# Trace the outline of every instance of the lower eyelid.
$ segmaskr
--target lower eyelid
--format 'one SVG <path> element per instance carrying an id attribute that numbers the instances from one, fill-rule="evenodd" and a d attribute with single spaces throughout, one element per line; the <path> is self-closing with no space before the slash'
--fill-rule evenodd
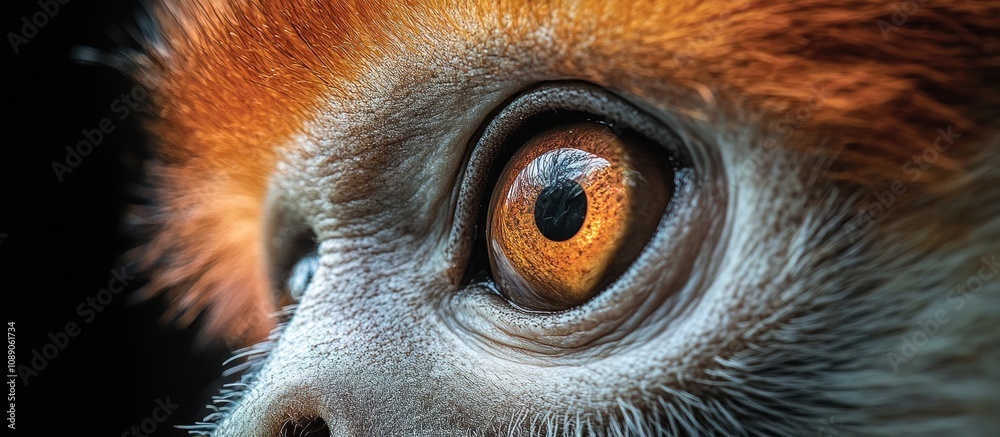
<path id="1" fill-rule="evenodd" d="M 675 137 L 668 137 L 664 150 L 681 151 L 671 161 L 675 171 L 672 181 L 676 189 L 674 200 L 668 205 L 670 220 L 665 213 L 653 239 L 617 282 L 582 306 L 565 311 L 545 314 L 528 312 L 511 307 L 486 283 L 473 283 L 444 306 L 446 313 L 442 317 L 451 321 L 452 329 L 462 331 L 485 350 L 512 342 L 517 344 L 515 355 L 530 362 L 537 359 L 542 366 L 555 355 L 563 356 L 571 362 L 600 356 L 642 341 L 635 336 L 659 335 L 666 330 L 679 329 L 676 324 L 698 306 L 700 291 L 709 285 L 717 271 L 718 248 L 727 234 L 727 193 L 725 172 L 721 170 L 717 150 L 701 145 L 692 145 Z M 677 254 L 664 258 L 671 250 L 678 250 Z M 679 247 L 689 247 L 688 252 L 679 251 Z M 647 127 L 644 132 L 658 132 Z"/>

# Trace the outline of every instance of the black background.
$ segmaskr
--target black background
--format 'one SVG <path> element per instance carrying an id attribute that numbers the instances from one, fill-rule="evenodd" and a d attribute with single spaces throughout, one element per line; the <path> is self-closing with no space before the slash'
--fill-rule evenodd
<path id="1" fill-rule="evenodd" d="M 181 406 L 151 436 L 185 435 L 173 425 L 191 423 L 201 416 L 228 352 L 219 347 L 195 347 L 196 328 L 178 329 L 160 324 L 163 300 L 142 301 L 132 298 L 143 282 L 140 275 L 88 324 L 77 311 L 78 305 L 108 286 L 112 269 L 126 264 L 121 255 L 139 243 L 124 231 L 123 216 L 130 204 L 141 202 L 134 190 L 141 180 L 139 157 L 144 156 L 145 144 L 140 128 L 141 116 L 133 115 L 121 121 L 111 109 L 112 103 L 133 86 L 125 76 L 111 68 L 81 64 L 70 57 L 74 47 L 86 46 L 108 51 L 128 42 L 115 37 L 136 15 L 136 2 L 70 0 L 14 54 L 7 34 L 22 32 L 22 19 L 43 10 L 37 1 L 4 1 L 3 28 L 3 140 L 0 167 L 3 176 L 0 219 L 0 243 L 0 292 L 3 296 L 4 323 L 15 322 L 17 364 L 30 365 L 33 350 L 41 350 L 69 321 L 79 324 L 80 333 L 25 385 L 18 379 L 16 387 L 16 432 L 4 428 L 3 435 L 100 435 L 119 436 L 151 416 L 158 398 Z M 66 161 L 66 147 L 83 140 L 82 129 L 94 129 L 105 116 L 111 118 L 117 127 L 60 183 L 51 164 Z"/>

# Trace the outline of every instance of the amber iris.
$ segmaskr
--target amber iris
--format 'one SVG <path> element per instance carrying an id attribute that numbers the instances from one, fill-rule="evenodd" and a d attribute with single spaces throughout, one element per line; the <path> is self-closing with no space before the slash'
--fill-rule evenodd
<path id="1" fill-rule="evenodd" d="M 539 311 L 558 311 L 580 305 L 590 299 L 620 275 L 637 256 L 654 232 L 670 200 L 673 186 L 673 173 L 669 164 L 639 140 L 620 136 L 607 126 L 596 123 L 577 123 L 541 132 L 526 142 L 505 167 L 492 197 L 487 230 L 491 265 L 500 290 L 510 302 L 526 310 Z"/>

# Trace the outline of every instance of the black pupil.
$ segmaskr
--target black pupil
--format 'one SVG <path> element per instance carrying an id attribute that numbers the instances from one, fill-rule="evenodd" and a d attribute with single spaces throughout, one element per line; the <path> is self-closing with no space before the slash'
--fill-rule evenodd
<path id="1" fill-rule="evenodd" d="M 536 226 L 545 237 L 553 241 L 564 241 L 574 236 L 580 229 L 586 216 L 587 200 L 584 190 L 576 181 L 564 179 L 544 188 L 538 196 L 535 203 L 534 212 Z"/>

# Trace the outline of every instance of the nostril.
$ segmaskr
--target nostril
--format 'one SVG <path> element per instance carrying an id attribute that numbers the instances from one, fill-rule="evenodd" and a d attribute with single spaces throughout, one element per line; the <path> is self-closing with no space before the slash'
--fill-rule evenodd
<path id="1" fill-rule="evenodd" d="M 278 437 L 329 437 L 331 434 L 328 426 L 322 418 L 310 418 L 312 419 L 289 420 L 284 423 L 279 431 Z"/>

